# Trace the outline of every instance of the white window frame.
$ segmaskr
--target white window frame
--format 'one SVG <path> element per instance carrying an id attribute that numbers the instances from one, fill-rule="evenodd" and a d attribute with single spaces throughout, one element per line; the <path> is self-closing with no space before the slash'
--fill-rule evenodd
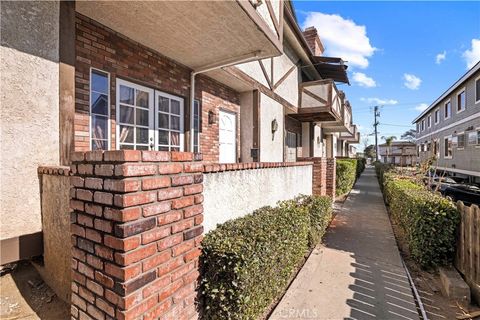
<path id="1" fill-rule="evenodd" d="M 421 131 L 425 131 L 425 119 L 422 119 L 421 126 Z"/>
<path id="2" fill-rule="evenodd" d="M 457 136 L 457 150 L 464 150 L 464 147 L 465 149 L 467 143 L 466 138 L 465 132 L 458 132 L 456 136 Z M 461 135 L 465 136 L 464 137 L 463 143 L 463 147 L 459 147 L 458 141 L 458 137 Z"/>
<path id="3" fill-rule="evenodd" d="M 128 86 L 129 87 L 140 90 L 145 91 L 149 94 L 149 113 L 153 112 L 153 116 L 149 116 L 149 137 L 155 137 L 154 132 L 155 127 L 153 122 L 155 114 L 155 90 L 151 88 L 136 84 L 130 81 L 117 78 L 116 81 L 116 137 L 116 149 L 120 151 L 120 89 L 120 85 Z M 134 130 L 134 144 L 127 143 L 123 144 L 136 146 L 136 130 Z M 155 141 L 153 141 L 154 145 L 154 151 L 156 145 Z M 133 115 L 135 121 L 136 114 Z M 132 126 L 136 129 L 136 124 Z"/>
<path id="4" fill-rule="evenodd" d="M 100 73 L 106 74 L 107 78 L 107 118 L 107 146 L 106 150 L 110 150 L 111 148 L 111 109 L 110 100 L 111 102 L 110 94 L 111 96 L 110 83 L 110 73 L 100 69 L 92 67 L 90 67 L 89 74 L 89 96 L 88 94 L 89 105 L 89 150 L 92 150 L 92 103 L 91 99 L 92 85 L 92 75 L 94 70 Z M 97 114 L 103 116 L 103 115 Z"/>
<path id="5" fill-rule="evenodd" d="M 444 120 L 446 120 L 450 118 L 451 118 L 452 114 L 452 106 L 451 99 L 448 99 L 444 104 L 444 109 L 443 107 L 444 113 L 443 111 L 444 116 Z M 445 111 L 447 104 L 450 104 L 450 110 L 448 116 L 445 116 Z"/>
<path id="6" fill-rule="evenodd" d="M 479 104 L 480 102 L 480 95 L 477 95 L 477 82 L 480 81 L 480 76 L 479 76 L 475 79 L 474 83 L 475 97 L 475 104 Z"/>
<path id="7" fill-rule="evenodd" d="M 432 117 L 430 113 L 427 118 L 427 128 L 431 128 L 432 124 Z"/>
<path id="8" fill-rule="evenodd" d="M 474 147 L 479 148 L 480 148 L 480 139 L 478 137 L 478 132 L 480 131 L 480 127 L 476 127 L 475 131 L 477 132 L 477 145 Z"/>
<path id="9" fill-rule="evenodd" d="M 466 93 L 466 89 L 464 86 L 463 88 L 457 91 L 456 98 L 456 105 L 457 103 L 456 109 L 456 113 L 460 113 L 466 110 L 467 101 L 466 100 L 467 98 Z M 459 97 L 463 92 L 465 95 L 465 105 L 463 109 L 458 110 L 459 104 Z"/>
<path id="10" fill-rule="evenodd" d="M 444 136 L 443 139 L 444 148 L 443 157 L 445 159 L 453 159 L 453 142 L 451 141 L 452 139 L 452 135 L 448 135 L 450 136 Z M 451 151 L 452 155 L 450 156 L 446 156 L 446 152 L 448 147 L 448 142 L 452 143 L 451 144 Z M 445 143 L 445 140 L 447 139 L 449 140 L 446 145 Z"/>
<path id="11" fill-rule="evenodd" d="M 438 108 L 436 109 L 435 110 L 433 114 L 434 114 L 434 124 L 437 125 L 440 121 L 440 109 Z M 438 113 L 438 117 L 437 119 L 437 115 Z"/>
<path id="12" fill-rule="evenodd" d="M 180 141 L 179 147 L 179 151 L 184 151 L 184 140 L 185 128 L 184 130 L 185 120 L 184 116 L 185 112 L 185 106 L 184 99 L 180 97 L 157 90 L 154 90 L 154 95 L 155 99 L 154 106 L 154 117 L 155 125 L 154 123 L 155 139 L 155 145 L 154 150 L 159 150 L 160 147 L 164 147 L 168 145 L 162 145 L 160 146 L 159 141 L 159 135 L 158 130 L 166 130 L 159 127 L 158 118 L 158 113 L 160 112 L 164 114 L 169 114 L 169 124 L 170 122 L 170 115 L 178 116 L 176 114 L 172 114 L 169 109 L 168 113 L 158 110 L 158 103 L 157 99 L 158 95 L 160 95 L 171 100 L 177 100 L 180 104 L 180 124 L 179 137 Z M 171 149 L 172 147 L 169 140 L 168 148 Z M 169 130 L 173 130 L 170 127 Z M 174 132 L 178 132 L 175 129 Z"/>

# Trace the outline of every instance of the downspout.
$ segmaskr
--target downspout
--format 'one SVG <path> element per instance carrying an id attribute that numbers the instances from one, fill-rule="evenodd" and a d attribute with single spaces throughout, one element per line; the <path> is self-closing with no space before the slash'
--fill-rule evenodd
<path id="1" fill-rule="evenodd" d="M 195 90 L 195 76 L 198 74 L 238 64 L 258 60 L 261 53 L 262 52 L 258 50 L 235 58 L 222 61 L 222 62 L 215 64 L 208 65 L 194 69 L 191 73 L 190 86 L 190 151 L 194 153 L 194 136 L 193 132 L 194 124 L 194 116 Z"/>

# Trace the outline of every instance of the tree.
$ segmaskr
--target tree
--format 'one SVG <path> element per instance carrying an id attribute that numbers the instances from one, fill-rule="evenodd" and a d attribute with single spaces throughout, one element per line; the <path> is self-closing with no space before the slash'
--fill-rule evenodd
<path id="1" fill-rule="evenodd" d="M 397 139 L 396 136 L 391 136 L 387 137 L 383 136 L 380 138 L 384 139 L 387 146 L 387 161 L 388 163 L 389 152 L 392 145 L 393 141 Z"/>
<path id="2" fill-rule="evenodd" d="M 369 144 L 371 145 L 366 146 L 364 150 L 365 157 L 368 158 L 375 158 L 375 146 L 373 144 Z"/>
<path id="3" fill-rule="evenodd" d="M 411 142 L 415 141 L 416 131 L 415 129 L 411 129 L 405 132 L 405 133 L 401 135 L 401 139 L 404 140 L 410 141 Z"/>

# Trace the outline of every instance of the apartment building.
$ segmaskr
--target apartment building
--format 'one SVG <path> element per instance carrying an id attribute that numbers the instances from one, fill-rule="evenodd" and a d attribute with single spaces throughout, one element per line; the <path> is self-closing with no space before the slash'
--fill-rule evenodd
<path id="1" fill-rule="evenodd" d="M 412 121 L 416 126 L 416 143 L 419 162 L 433 159 L 433 166 L 439 170 L 448 172 L 449 175 L 460 177 L 472 182 L 480 182 L 480 63 L 477 63 L 417 117 Z"/>
<path id="2" fill-rule="evenodd" d="M 186 210 L 197 217 L 182 217 L 176 230 L 199 245 L 204 223 L 209 229 L 226 220 L 301 194 L 335 194 L 335 156 L 347 156 L 351 145 L 359 142 L 360 134 L 353 122 L 352 108 L 344 92 L 337 89 L 336 82 L 348 83 L 347 68 L 341 57 L 323 57 L 323 46 L 315 28 L 300 30 L 290 1 L 241 1 L 61 1 L 4 2 L 1 7 L 1 54 L 2 92 L 1 149 L 2 165 L 0 169 L 2 219 L 0 243 L 3 263 L 41 254 L 43 249 L 56 258 L 46 263 L 50 286 L 70 289 L 70 244 L 84 256 L 94 246 L 121 256 L 125 251 L 103 241 L 112 237 L 111 225 L 118 225 L 120 221 L 109 221 L 105 230 L 93 230 L 94 224 L 84 225 L 95 238 L 95 244 L 82 233 L 66 232 L 70 227 L 69 207 L 82 212 L 79 216 L 90 219 L 107 219 L 102 210 L 118 211 L 123 203 L 113 203 L 112 197 L 124 197 L 131 179 L 120 180 L 124 173 L 113 174 L 113 165 L 149 158 L 155 168 L 161 166 L 167 180 L 175 178 L 178 184 L 167 195 L 133 187 L 134 197 L 152 202 L 154 214 L 177 214 Z M 104 296 L 99 298 L 108 309 L 115 308 L 121 313 L 142 302 L 132 298 L 129 306 L 115 304 L 119 301 Z M 187 208 L 174 209 L 169 197 L 183 198 L 184 189 L 191 193 L 186 198 Z M 69 177 L 78 170 L 89 177 L 84 180 L 72 179 L 72 185 L 83 190 L 70 192 Z M 122 284 L 123 274 L 107 274 L 102 261 L 99 274 Z M 88 269 L 100 267 L 90 265 L 76 256 L 75 265 Z M 102 179 L 111 179 L 119 184 L 107 188 Z M 86 309 L 73 313 L 72 318 L 84 318 Z M 321 180 L 312 171 L 322 166 Z M 190 177 L 195 187 L 182 187 Z M 316 158 L 323 158 L 317 164 L 309 161 Z M 202 164 L 183 165 L 191 160 Z M 87 303 L 73 293 L 77 302 Z M 187 311 L 194 313 L 191 300 Z M 124 271 L 125 266 L 116 263 L 116 267 Z M 143 167 L 143 163 L 136 163 L 131 167 Z M 193 286 L 194 279 L 184 285 Z"/>
<path id="3" fill-rule="evenodd" d="M 394 164 L 400 166 L 411 166 L 416 164 L 417 153 L 416 150 L 416 144 L 412 142 L 406 141 L 394 141 L 389 145 L 385 144 L 380 144 L 379 147 L 380 161 L 384 163 Z"/>

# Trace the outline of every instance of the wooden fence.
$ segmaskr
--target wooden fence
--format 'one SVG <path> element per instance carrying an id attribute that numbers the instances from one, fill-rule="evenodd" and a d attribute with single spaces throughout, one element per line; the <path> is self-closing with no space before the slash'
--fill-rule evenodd
<path id="1" fill-rule="evenodd" d="M 476 301 L 480 304 L 480 210 L 478 206 L 474 205 L 470 206 L 465 206 L 460 200 L 457 204 L 458 209 L 461 214 L 461 223 L 458 231 L 458 235 L 455 262 L 455 266 L 463 275 L 469 286 Z"/>

